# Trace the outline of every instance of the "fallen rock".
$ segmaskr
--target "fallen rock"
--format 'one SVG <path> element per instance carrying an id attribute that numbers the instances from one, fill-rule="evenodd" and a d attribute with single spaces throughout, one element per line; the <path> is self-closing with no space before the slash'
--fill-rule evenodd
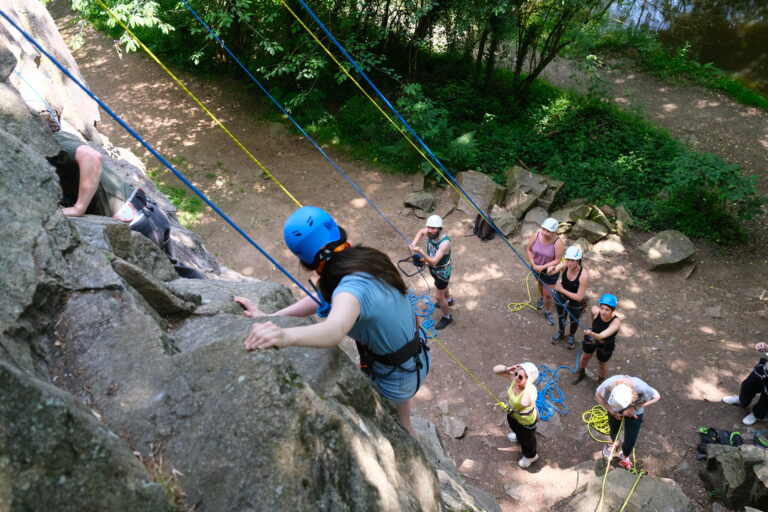
<path id="1" fill-rule="evenodd" d="M 572 228 L 570 234 L 571 238 L 586 238 L 589 242 L 594 243 L 608 235 L 609 232 L 607 227 L 600 223 L 591 220 L 583 219 L 578 219 Z"/>
<path id="2" fill-rule="evenodd" d="M 515 215 L 502 208 L 497 205 L 494 205 L 491 211 L 491 219 L 502 234 L 506 237 L 508 237 L 516 232 L 519 226 L 517 219 Z"/>
<path id="3" fill-rule="evenodd" d="M 443 416 L 442 421 L 442 431 L 448 436 L 455 439 L 463 438 L 468 429 L 466 423 L 452 416 Z"/>
<path id="4" fill-rule="evenodd" d="M 687 236 L 680 232 L 675 230 L 667 230 L 659 233 L 640 246 L 640 250 L 645 256 L 645 261 L 650 270 L 670 267 L 686 260 L 695 254 L 695 249 L 693 244 Z"/>
<path id="5" fill-rule="evenodd" d="M 408 207 L 412 207 L 418 210 L 422 210 L 428 212 L 432 211 L 435 207 L 436 201 L 434 195 L 430 192 L 423 191 L 419 192 L 413 192 L 406 197 L 403 204 Z"/>
<path id="6" fill-rule="evenodd" d="M 500 204 L 503 200 L 506 190 L 504 187 L 496 183 L 487 175 L 473 170 L 461 172 L 457 176 L 457 181 L 461 187 L 472 199 L 480 210 L 485 212 L 490 210 L 493 205 Z M 454 193 L 458 200 L 457 209 L 472 215 L 476 214 L 475 208 L 467 201 L 462 194 L 459 198 L 457 192 Z"/>
<path id="7" fill-rule="evenodd" d="M 696 508 L 674 481 L 648 475 L 641 477 L 633 492 L 632 490 L 637 478 L 633 473 L 619 469 L 611 469 L 608 474 L 605 483 L 603 503 L 603 511 L 619 511 L 629 495 L 629 500 L 623 510 L 629 512 L 669 511 L 682 512 L 694 512 Z M 568 512 L 594 512 L 600 502 L 603 476 L 602 470 L 599 476 L 593 476 L 584 490 L 577 495 L 564 510 Z"/>
<path id="8" fill-rule="evenodd" d="M 550 215 L 562 223 L 575 223 L 578 219 L 587 218 L 591 210 L 591 208 L 586 204 L 576 204 L 576 205 L 558 210 Z"/>

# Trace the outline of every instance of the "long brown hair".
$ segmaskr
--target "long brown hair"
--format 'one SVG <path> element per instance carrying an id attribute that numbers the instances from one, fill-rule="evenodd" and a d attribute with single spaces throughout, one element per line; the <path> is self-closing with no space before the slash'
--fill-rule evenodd
<path id="1" fill-rule="evenodd" d="M 405 283 L 397 269 L 388 256 L 377 249 L 363 246 L 353 246 L 333 254 L 330 260 L 326 262 L 319 279 L 318 286 L 320 292 L 325 300 L 330 302 L 334 291 L 343 277 L 355 273 L 366 273 L 398 290 L 401 294 L 405 295 L 407 289 Z M 326 247 L 332 249 L 346 242 L 347 236 L 344 228 L 339 228 L 341 233 L 341 240 L 330 243 Z"/>

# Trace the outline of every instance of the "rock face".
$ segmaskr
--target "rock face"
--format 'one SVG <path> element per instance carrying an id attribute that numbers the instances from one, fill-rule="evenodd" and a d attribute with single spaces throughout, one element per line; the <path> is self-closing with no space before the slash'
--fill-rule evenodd
<path id="1" fill-rule="evenodd" d="M 471 170 L 462 172 L 457 175 L 457 181 L 466 192 L 473 200 L 479 209 L 485 212 L 489 211 L 493 205 L 500 204 L 504 198 L 506 189 L 502 186 L 496 183 L 487 175 L 476 171 Z M 462 196 L 458 200 L 457 209 L 469 214 L 473 215 L 477 213 L 470 203 Z"/>
<path id="2" fill-rule="evenodd" d="M 639 248 L 645 254 L 645 261 L 650 269 L 654 269 L 670 267 L 684 261 L 693 256 L 695 249 L 690 239 L 680 232 L 675 230 L 667 230 L 659 233 L 650 239 Z"/>
<path id="3" fill-rule="evenodd" d="M 401 425 L 393 405 L 384 401 L 346 353 L 350 346 L 328 350 L 288 349 L 246 353 L 241 342 L 254 320 L 243 316 L 232 295 L 249 295 L 265 312 L 273 312 L 295 300 L 284 286 L 236 277 L 235 281 L 178 279 L 161 250 L 117 221 L 95 217 L 66 219 L 57 208 L 60 191 L 55 174 L 43 156 L 58 151 L 45 126 L 29 109 L 7 79 L 0 82 L 0 163 L 0 197 L 5 213 L 0 228 L 0 284 L 0 390 L 0 510 L 169 510 L 167 494 L 136 458 L 162 460 L 159 470 L 168 478 L 173 470 L 194 510 L 494 510 L 493 499 L 436 469 Z M 39 34 L 56 31 L 40 3 L 27 2 L 22 10 L 7 0 L 0 0 L 3 10 L 27 17 L 23 24 Z M 26 66 L 37 66 L 29 47 L 5 38 L 0 45 L 0 70 L 7 77 L 18 54 Z M 75 113 L 77 102 L 63 88 L 50 96 Z M 70 118 L 74 126 L 92 126 L 96 114 L 83 105 L 83 119 Z M 280 318 L 280 325 L 296 325 L 306 320 Z M 37 72 L 46 77 L 51 71 L 41 65 Z M 98 141 L 98 133 L 91 129 L 85 134 Z M 64 81 L 49 79 L 49 88 Z"/>
<path id="4" fill-rule="evenodd" d="M 720 491 L 721 499 L 725 505 L 732 509 L 740 509 L 745 506 L 749 506 L 762 510 L 768 509 L 768 451 L 758 446 L 742 445 L 738 447 L 711 444 L 707 446 L 707 455 L 705 464 L 700 471 L 700 475 L 707 489 Z"/>
<path id="5" fill-rule="evenodd" d="M 604 500 L 601 510 L 612 511 L 620 510 L 629 495 L 630 499 L 623 510 L 630 512 L 668 511 L 683 512 L 695 512 L 696 508 L 680 489 L 674 481 L 650 476 L 643 476 L 634 491 L 630 494 L 637 477 L 630 472 L 620 469 L 611 469 L 608 474 L 605 484 Z M 564 510 L 567 512 L 595 512 L 601 496 L 604 463 L 600 461 L 599 465 L 600 469 L 599 474 L 592 477 L 585 490 L 577 495 Z"/>

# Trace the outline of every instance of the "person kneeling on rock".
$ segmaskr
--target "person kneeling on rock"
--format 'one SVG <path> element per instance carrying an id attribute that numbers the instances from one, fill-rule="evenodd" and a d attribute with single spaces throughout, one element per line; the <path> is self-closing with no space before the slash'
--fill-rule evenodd
<path id="1" fill-rule="evenodd" d="M 526 362 L 512 366 L 497 365 L 492 369 L 497 375 L 513 380 L 508 389 L 509 407 L 507 417 L 508 423 L 513 432 L 506 437 L 512 442 L 520 442 L 523 456 L 517 464 L 525 469 L 538 460 L 536 436 L 536 425 L 538 418 L 538 411 L 536 405 L 538 393 L 535 384 L 539 373 L 537 367 L 532 363 Z"/>
<path id="2" fill-rule="evenodd" d="M 736 405 L 740 405 L 746 408 L 752 401 L 756 394 L 760 394 L 758 401 L 747 416 L 743 418 L 742 423 L 746 425 L 752 425 L 758 420 L 765 419 L 768 414 L 768 375 L 765 366 L 768 360 L 765 356 L 768 351 L 768 344 L 760 342 L 755 345 L 755 349 L 763 354 L 758 363 L 747 377 L 742 381 L 739 395 L 727 396 L 723 397 L 722 401 L 727 404 Z"/>

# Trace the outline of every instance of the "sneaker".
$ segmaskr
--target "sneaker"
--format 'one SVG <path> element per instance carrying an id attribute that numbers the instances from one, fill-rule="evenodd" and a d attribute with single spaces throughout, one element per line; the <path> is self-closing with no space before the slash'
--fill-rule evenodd
<path id="1" fill-rule="evenodd" d="M 513 432 L 509 433 L 507 435 L 508 440 L 513 443 L 518 442 L 518 440 L 516 434 Z"/>
<path id="2" fill-rule="evenodd" d="M 532 458 L 528 458 L 524 456 L 519 460 L 518 465 L 522 468 L 527 468 L 532 464 L 538 460 L 538 455 L 536 455 Z"/>
<path id="3" fill-rule="evenodd" d="M 743 424 L 749 426 L 754 424 L 758 419 L 752 412 L 745 417 L 742 421 Z"/>
<path id="4" fill-rule="evenodd" d="M 454 305 L 454 301 L 455 302 L 453 297 L 452 297 L 448 299 L 447 304 L 452 307 Z"/>
<path id="5" fill-rule="evenodd" d="M 603 448 L 602 453 L 603 457 L 606 458 L 611 458 L 613 450 L 614 443 L 612 442 L 610 443 L 609 443 Z"/>
<path id="6" fill-rule="evenodd" d="M 539 298 L 539 299 L 536 305 L 536 309 L 538 310 L 542 308 L 544 304 L 543 298 Z"/>
<path id="7" fill-rule="evenodd" d="M 632 469 L 633 465 L 633 464 L 629 457 L 624 456 L 624 454 L 620 452 L 619 457 L 619 466 L 626 470 L 628 470 Z"/>
<path id="8" fill-rule="evenodd" d="M 443 316 L 438 322 L 435 327 L 436 330 L 441 330 L 448 326 L 448 325 L 452 323 L 452 317 L 448 316 L 449 317 Z"/>
<path id="9" fill-rule="evenodd" d="M 551 312 L 547 311 L 544 311 L 544 316 L 546 320 L 549 325 L 555 325 L 555 320 Z"/>
<path id="10" fill-rule="evenodd" d="M 576 374 L 572 379 L 571 381 L 572 385 L 576 385 L 582 381 L 586 376 L 585 370 L 583 369 L 579 369 Z"/>
<path id="11" fill-rule="evenodd" d="M 733 396 L 726 396 L 722 398 L 722 402 L 726 404 L 733 405 L 740 405 L 740 403 L 739 396 L 735 395 Z"/>
<path id="12" fill-rule="evenodd" d="M 564 333 L 558 331 L 552 336 L 551 341 L 552 344 L 555 345 L 564 337 Z"/>
<path id="13" fill-rule="evenodd" d="M 568 336 L 566 343 L 566 348 L 570 350 L 574 349 L 575 345 L 575 340 L 574 336 Z"/>

